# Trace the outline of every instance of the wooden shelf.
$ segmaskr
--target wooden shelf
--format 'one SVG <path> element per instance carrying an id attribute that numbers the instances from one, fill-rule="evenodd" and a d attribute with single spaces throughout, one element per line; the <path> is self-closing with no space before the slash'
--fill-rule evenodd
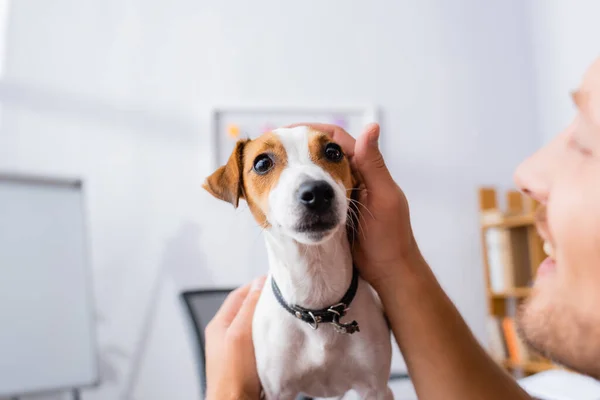
<path id="1" fill-rule="evenodd" d="M 511 297 L 517 298 L 528 297 L 531 292 L 531 288 L 527 287 L 521 287 L 509 289 L 505 291 L 499 292 L 488 292 L 488 296 L 495 298 L 513 298 Z"/>
<path id="2" fill-rule="evenodd" d="M 543 249 L 543 242 L 535 229 L 536 211 L 540 204 L 516 190 L 510 190 L 505 193 L 506 198 L 505 207 L 501 208 L 498 199 L 498 193 L 494 187 L 481 187 L 479 191 L 479 219 L 488 311 L 488 328 L 490 351 L 495 360 L 500 358 L 499 364 L 514 376 L 530 375 L 559 367 L 548 360 L 532 356 L 536 353 L 523 341 L 518 332 L 516 316 L 521 301 L 531 296 L 532 288 L 528 287 L 536 273 L 537 267 L 545 257 Z M 491 287 L 509 287 L 505 290 L 495 291 Z M 510 359 L 523 359 L 522 363 L 516 363 Z M 497 282 L 505 286 L 495 285 Z"/>
<path id="3" fill-rule="evenodd" d="M 558 366 L 550 362 L 546 361 L 532 361 L 521 363 L 516 363 L 510 360 L 504 360 L 502 363 L 503 366 L 510 369 L 520 369 L 528 373 L 537 373 L 542 372 L 548 370 L 560 368 Z"/>
<path id="4" fill-rule="evenodd" d="M 481 226 L 485 229 L 490 228 L 512 228 L 529 226 L 535 224 L 535 218 L 534 214 L 526 214 L 524 215 L 508 216 L 492 221 L 484 221 Z"/>

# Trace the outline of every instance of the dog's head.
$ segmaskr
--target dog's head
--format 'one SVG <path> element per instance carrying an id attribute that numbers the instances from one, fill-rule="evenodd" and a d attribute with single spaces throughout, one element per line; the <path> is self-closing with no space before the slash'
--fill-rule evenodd
<path id="1" fill-rule="evenodd" d="M 209 176 L 203 186 L 212 195 L 237 207 L 240 199 L 244 199 L 257 222 L 266 229 L 275 229 L 279 232 L 305 244 L 315 244 L 323 242 L 329 238 L 339 229 L 345 225 L 352 191 L 356 184 L 351 170 L 349 161 L 338 144 L 334 143 L 328 134 L 303 126 L 291 128 L 282 128 L 264 134 L 254 140 L 246 139 L 238 141 L 226 165 L 222 166 Z"/>

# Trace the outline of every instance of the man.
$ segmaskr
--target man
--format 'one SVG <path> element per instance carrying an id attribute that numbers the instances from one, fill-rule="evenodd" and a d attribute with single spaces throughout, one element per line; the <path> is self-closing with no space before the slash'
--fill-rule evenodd
<path id="1" fill-rule="evenodd" d="M 579 89 L 571 95 L 578 111 L 575 120 L 549 144 L 525 161 L 517 170 L 515 180 L 522 191 L 542 203 L 538 228 L 550 257 L 540 266 L 533 291 L 519 319 L 522 335 L 528 343 L 559 363 L 595 378 L 600 377 L 600 58 L 586 72 Z M 511 377 L 491 359 L 474 337 L 452 303 L 441 288 L 420 252 L 412 233 L 408 203 L 403 193 L 393 180 L 378 149 L 379 126 L 371 124 L 356 140 L 336 126 L 312 124 L 331 134 L 343 147 L 364 184 L 361 201 L 373 214 L 364 216 L 362 221 L 366 235 L 353 255 L 362 275 L 378 292 L 387 311 L 393 333 L 405 359 L 418 396 L 426 400 L 503 399 L 531 399 Z M 260 278 L 252 287 L 247 285 L 233 292 L 207 328 L 207 377 L 208 399 L 257 399 L 261 386 L 257 377 L 251 335 L 251 319 L 264 279 Z"/>

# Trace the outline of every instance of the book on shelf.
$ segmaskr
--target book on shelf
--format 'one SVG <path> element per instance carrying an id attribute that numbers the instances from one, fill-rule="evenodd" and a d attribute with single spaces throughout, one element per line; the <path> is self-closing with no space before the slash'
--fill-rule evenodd
<path id="1" fill-rule="evenodd" d="M 515 364 L 523 364 L 533 360 L 527 346 L 519 335 L 515 324 L 514 318 L 510 317 L 504 317 L 502 320 L 502 327 L 508 352 L 508 359 Z"/>
<path id="2" fill-rule="evenodd" d="M 526 287 L 530 285 L 531 275 L 529 263 L 529 254 L 528 233 L 526 228 L 508 228 L 494 227 L 488 228 L 485 232 L 485 243 L 487 251 L 487 257 L 489 272 L 490 288 L 492 292 L 501 292 L 516 288 Z"/>
<path id="3" fill-rule="evenodd" d="M 508 356 L 502 328 L 500 318 L 490 315 L 489 314 L 486 326 L 487 330 L 488 340 L 488 351 L 492 358 L 497 362 L 502 362 L 508 358 Z"/>
<path id="4" fill-rule="evenodd" d="M 532 362 L 548 362 L 533 352 L 527 345 L 519 335 L 515 325 L 516 323 L 513 317 L 498 317 L 491 315 L 487 319 L 488 352 L 495 361 L 501 363 L 509 363 L 514 366 L 523 365 Z"/>

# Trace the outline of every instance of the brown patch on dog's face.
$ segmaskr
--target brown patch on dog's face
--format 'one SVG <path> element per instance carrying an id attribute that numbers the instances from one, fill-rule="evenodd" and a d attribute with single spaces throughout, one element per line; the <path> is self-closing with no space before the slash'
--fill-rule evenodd
<path id="1" fill-rule="evenodd" d="M 342 182 L 347 191 L 346 196 L 350 198 L 352 189 L 355 187 L 356 181 L 351 171 L 349 160 L 344 154 L 340 146 L 333 142 L 330 136 L 320 131 L 312 130 L 309 139 L 309 149 L 311 160 L 332 176 L 335 181 Z M 333 157 L 339 153 L 342 158 Z"/>
<path id="2" fill-rule="evenodd" d="M 277 183 L 282 171 L 287 164 L 287 157 L 286 152 L 281 142 L 274 134 L 269 132 L 250 142 L 245 146 L 244 151 L 243 183 L 245 196 L 251 212 L 258 223 L 263 227 L 269 227 L 266 215 L 269 207 L 268 200 L 269 194 L 271 190 Z M 266 172 L 262 172 L 258 163 L 265 163 L 272 165 Z"/>

